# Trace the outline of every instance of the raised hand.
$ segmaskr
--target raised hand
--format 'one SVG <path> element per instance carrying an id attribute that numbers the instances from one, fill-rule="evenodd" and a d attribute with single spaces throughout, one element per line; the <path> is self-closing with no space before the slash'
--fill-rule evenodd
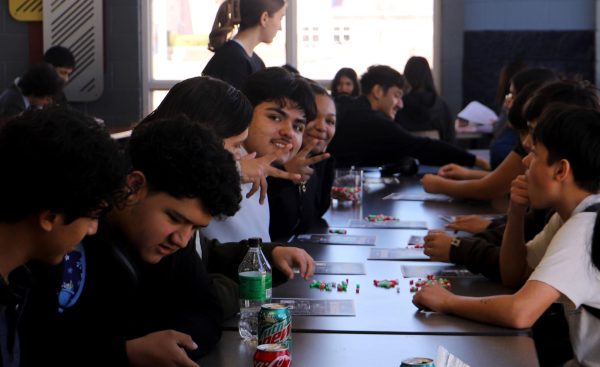
<path id="1" fill-rule="evenodd" d="M 304 145 L 302 149 L 297 154 L 284 164 L 284 166 L 287 172 L 297 173 L 301 175 L 300 179 L 293 181 L 297 183 L 306 182 L 310 178 L 314 171 L 310 166 L 329 158 L 331 154 L 327 153 L 323 153 L 312 156 L 310 156 L 311 152 L 319 141 L 313 140 Z"/>
<path id="2" fill-rule="evenodd" d="M 259 203 L 263 204 L 267 194 L 268 185 L 266 179 L 268 176 L 291 180 L 293 181 L 300 180 L 301 176 L 299 173 L 287 172 L 272 166 L 273 162 L 286 154 L 292 149 L 292 145 L 288 144 L 287 146 L 277 149 L 277 151 L 259 158 L 255 158 L 256 153 L 251 153 L 245 156 L 240 159 L 240 169 L 241 181 L 244 183 L 252 183 L 252 187 L 245 197 L 249 198 L 260 189 L 260 196 Z"/>

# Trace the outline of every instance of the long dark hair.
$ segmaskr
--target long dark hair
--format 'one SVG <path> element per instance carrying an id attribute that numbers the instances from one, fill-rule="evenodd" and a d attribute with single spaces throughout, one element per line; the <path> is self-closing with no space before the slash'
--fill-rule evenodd
<path id="1" fill-rule="evenodd" d="M 404 69 L 404 76 L 410 85 L 412 91 L 423 91 L 437 94 L 434 84 L 430 66 L 427 60 L 423 57 L 417 56 L 412 56 L 407 62 Z"/>
<path id="2" fill-rule="evenodd" d="M 211 126 L 218 136 L 223 139 L 240 134 L 248 127 L 252 118 L 253 108 L 247 97 L 236 88 L 220 80 L 206 76 L 201 76 L 188 79 L 178 83 L 171 89 L 158 107 L 143 120 L 140 124 L 157 119 L 170 118 L 184 113 L 189 119 L 205 123 Z"/>
<path id="3" fill-rule="evenodd" d="M 337 86 L 339 83 L 341 78 L 344 76 L 348 78 L 352 81 L 353 85 L 353 90 L 350 96 L 356 97 L 360 95 L 360 86 L 358 80 L 358 76 L 355 70 L 351 68 L 344 67 L 339 70 L 335 75 L 332 81 L 331 86 L 331 93 L 333 97 L 337 97 L 339 94 L 337 91 Z"/>

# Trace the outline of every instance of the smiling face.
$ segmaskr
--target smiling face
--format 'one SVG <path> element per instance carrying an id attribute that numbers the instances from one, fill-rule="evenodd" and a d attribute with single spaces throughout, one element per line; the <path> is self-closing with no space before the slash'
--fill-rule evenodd
<path id="1" fill-rule="evenodd" d="M 248 137 L 244 143 L 245 150 L 249 153 L 256 152 L 258 157 L 276 153 L 279 148 L 282 148 L 289 144 L 292 144 L 292 150 L 279 158 L 274 163 L 281 165 L 288 161 L 291 157 L 297 153 L 302 143 L 302 138 L 306 123 L 305 115 L 304 111 L 294 106 L 293 102 L 286 99 L 283 107 L 274 102 L 268 101 L 258 104 L 254 109 L 252 120 L 250 124 Z"/>
<path id="2" fill-rule="evenodd" d="M 119 227 L 132 246 L 136 249 L 143 261 L 153 264 L 158 262 L 163 258 L 186 246 L 197 229 L 207 226 L 213 217 L 203 210 L 200 200 L 196 198 L 187 198 L 179 199 L 163 192 L 149 192 L 145 184 L 132 197 L 128 206 L 116 214 L 116 220 Z"/>
<path id="3" fill-rule="evenodd" d="M 287 8 L 287 4 L 280 9 L 274 13 L 270 17 L 267 12 L 263 13 L 262 24 L 261 42 L 269 44 L 271 43 L 279 31 L 282 29 L 281 24 Z"/>
<path id="4" fill-rule="evenodd" d="M 403 102 L 402 98 L 404 93 L 403 90 L 396 86 L 391 86 L 388 90 L 384 92 L 382 88 L 378 85 L 374 87 L 377 99 L 377 104 L 376 109 L 383 113 L 392 119 L 394 119 L 396 114 L 399 109 L 403 108 Z"/>
<path id="5" fill-rule="evenodd" d="M 238 161 L 241 159 L 241 150 L 243 142 L 247 139 L 248 135 L 248 129 L 245 129 L 243 132 L 237 135 L 223 139 L 224 144 L 224 148 L 228 151 L 233 155 L 235 160 Z"/>
<path id="6" fill-rule="evenodd" d="M 331 141 L 335 133 L 336 127 L 336 110 L 334 102 L 329 96 L 323 95 L 316 95 L 315 100 L 317 108 L 317 114 L 316 118 L 307 124 L 304 134 L 304 145 L 312 141 L 316 141 L 316 145 L 311 152 L 313 154 L 319 154 L 325 151 L 326 147 Z"/>

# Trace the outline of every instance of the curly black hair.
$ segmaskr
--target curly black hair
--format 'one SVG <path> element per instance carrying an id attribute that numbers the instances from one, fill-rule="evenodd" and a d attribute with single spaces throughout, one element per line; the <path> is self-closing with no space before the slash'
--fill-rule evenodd
<path id="1" fill-rule="evenodd" d="M 153 192 L 164 192 L 176 198 L 198 198 L 204 210 L 214 216 L 224 215 L 231 216 L 238 212 L 241 199 L 239 174 L 232 155 L 224 149 L 222 142 L 209 127 L 197 122 L 191 121 L 184 115 L 177 115 L 170 118 L 151 120 L 139 125 L 133 130 L 128 147 L 131 169 L 141 171 L 146 177 L 149 189 Z"/>
<path id="2" fill-rule="evenodd" d="M 30 110 L 4 123 L 0 129 L 0 170 L 2 177 L 0 181 L 0 222 L 15 223 L 30 215 L 45 210 L 64 215 L 67 223 L 79 218 L 88 216 L 95 217 L 117 203 L 120 191 L 124 185 L 127 169 L 122 154 L 108 133 L 90 117 L 74 110 L 53 107 L 41 110 Z"/>

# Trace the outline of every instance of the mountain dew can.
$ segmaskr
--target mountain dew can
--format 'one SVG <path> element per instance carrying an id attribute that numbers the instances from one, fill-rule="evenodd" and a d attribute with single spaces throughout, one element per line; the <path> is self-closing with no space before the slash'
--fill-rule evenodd
<path id="1" fill-rule="evenodd" d="M 292 328 L 291 315 L 288 308 L 281 304 L 268 303 L 261 306 L 261 309 L 258 315 L 258 345 L 265 344 L 280 344 L 287 347 L 291 354 L 292 348 Z"/>

